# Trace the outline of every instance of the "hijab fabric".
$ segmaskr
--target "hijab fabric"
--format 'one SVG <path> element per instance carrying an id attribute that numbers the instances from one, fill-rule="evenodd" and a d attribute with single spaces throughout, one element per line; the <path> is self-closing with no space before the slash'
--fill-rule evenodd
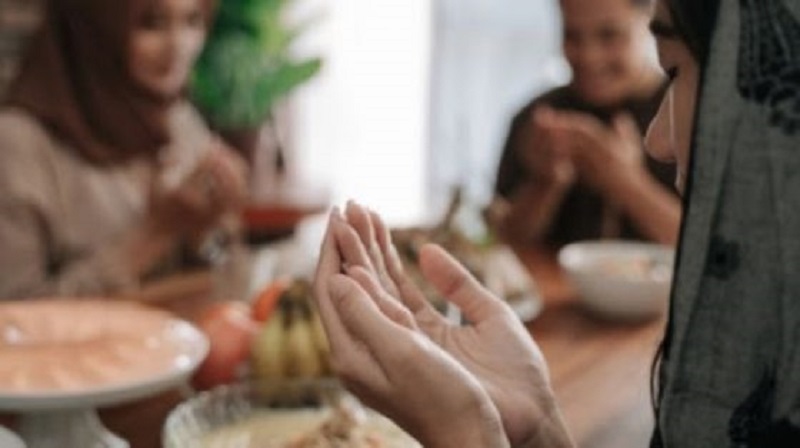
<path id="1" fill-rule="evenodd" d="M 694 134 L 692 159 L 681 243 L 660 376 L 661 386 L 659 425 L 652 446 L 708 447 L 713 446 L 760 447 L 800 446 L 800 0 L 672 0 L 676 2 L 719 3 L 703 77 Z"/>
<path id="2" fill-rule="evenodd" d="M 70 148 L 92 163 L 107 164 L 123 161 L 140 156 L 155 156 L 162 147 L 169 142 L 168 115 L 171 106 L 179 99 L 160 96 L 137 85 L 128 72 L 129 39 L 138 20 L 157 0 L 47 0 L 45 19 L 23 62 L 20 73 L 9 89 L 8 104 L 26 110 L 38 119 Z M 212 0 L 201 0 L 210 17 Z"/>

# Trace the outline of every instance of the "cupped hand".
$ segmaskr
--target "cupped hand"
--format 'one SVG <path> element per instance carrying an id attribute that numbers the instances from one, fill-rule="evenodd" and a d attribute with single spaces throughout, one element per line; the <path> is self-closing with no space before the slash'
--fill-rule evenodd
<path id="1" fill-rule="evenodd" d="M 212 229 L 218 224 L 223 215 L 238 211 L 244 204 L 247 194 L 247 168 L 245 163 L 236 153 L 219 142 L 214 142 L 212 147 L 189 174 L 175 187 L 169 187 L 156 183 L 151 190 L 150 205 L 150 219 L 158 228 L 173 233 L 195 239 Z"/>
<path id="2" fill-rule="evenodd" d="M 549 383 L 546 364 L 539 349 L 510 307 L 483 287 L 463 266 L 439 246 L 427 245 L 420 251 L 421 272 L 441 295 L 460 309 L 469 324 L 459 325 L 450 323 L 431 305 L 414 282 L 404 273 L 402 263 L 391 241 L 390 233 L 378 215 L 350 202 L 346 211 L 348 226 L 338 226 L 333 230 L 348 274 L 379 303 L 396 303 L 400 301 L 413 317 L 414 326 L 406 325 L 406 318 L 393 320 L 413 332 L 416 328 L 455 359 L 480 381 L 500 413 L 506 433 L 513 446 L 530 440 L 547 441 L 549 447 L 571 446 L 560 418 Z M 397 316 L 399 312 L 393 311 L 387 317 Z"/>
<path id="3" fill-rule="evenodd" d="M 548 106 L 542 105 L 533 110 L 529 119 L 522 129 L 521 140 L 517 150 L 524 165 L 536 182 L 549 186 L 566 187 L 574 183 L 576 177 L 575 168 L 568 149 L 568 141 L 564 136 L 553 124 L 556 117 L 556 112 Z"/>
<path id="4" fill-rule="evenodd" d="M 622 183 L 633 182 L 646 172 L 643 162 L 642 136 L 632 117 L 626 113 L 616 116 L 610 127 L 604 124 L 596 118 L 582 113 L 566 111 L 560 111 L 556 113 L 553 127 L 565 136 L 580 179 L 601 192 L 613 195 L 618 188 L 623 188 Z"/>
<path id="5" fill-rule="evenodd" d="M 349 227 L 340 217 L 333 213 L 322 247 L 314 282 L 315 299 L 330 343 L 332 366 L 348 388 L 368 405 L 391 418 L 426 446 L 435 447 L 457 446 L 498 447 L 508 446 L 497 410 L 475 377 L 449 355 L 418 331 L 410 313 L 392 297 L 380 294 L 370 294 L 356 278 L 361 278 L 375 292 L 380 292 L 371 281 L 370 272 L 356 265 L 348 269 L 358 271 L 354 277 L 341 274 L 343 266 L 337 234 Z"/>

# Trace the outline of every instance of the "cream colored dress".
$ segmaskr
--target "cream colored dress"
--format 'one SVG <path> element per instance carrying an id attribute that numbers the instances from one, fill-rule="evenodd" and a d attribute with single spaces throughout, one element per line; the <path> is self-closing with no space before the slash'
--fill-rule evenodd
<path id="1" fill-rule="evenodd" d="M 210 133 L 194 109 L 185 102 L 174 107 L 170 124 L 174 141 L 163 153 L 160 163 L 139 159 L 115 167 L 100 167 L 89 164 L 54 138 L 32 115 L 17 109 L 6 109 L 0 112 L 0 299 L 51 296 L 98 295 L 135 289 L 141 280 L 130 266 L 119 243 L 126 234 L 141 223 L 146 213 L 150 185 L 157 176 L 162 181 L 175 182 L 190 170 L 209 146 Z"/>

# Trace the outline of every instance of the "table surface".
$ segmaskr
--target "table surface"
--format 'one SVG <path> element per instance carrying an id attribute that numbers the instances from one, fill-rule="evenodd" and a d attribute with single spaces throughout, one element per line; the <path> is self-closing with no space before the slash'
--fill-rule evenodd
<path id="1" fill-rule="evenodd" d="M 565 420 L 578 446 L 582 448 L 641 448 L 647 446 L 653 423 L 649 386 L 650 368 L 663 328 L 663 319 L 637 324 L 619 324 L 599 320 L 586 313 L 577 303 L 574 292 L 560 270 L 551 251 L 532 249 L 517 253 L 534 278 L 544 301 L 544 311 L 526 326 L 541 348 L 550 367 L 551 380 Z M 178 391 L 171 391 L 150 399 L 100 411 L 101 418 L 110 429 L 131 442 L 131 448 L 160 448 L 161 429 L 166 416 L 174 406 L 187 397 Z M 210 290 L 211 282 L 207 273 L 195 273 L 149 289 L 146 293 L 146 299 L 188 318 L 193 318 Z M 13 419 L 7 419 L 9 424 L 13 426 Z"/>
<path id="2" fill-rule="evenodd" d="M 545 302 L 545 309 L 527 327 L 540 347 L 549 365 L 553 387 L 565 420 L 577 445 L 582 448 L 647 448 L 654 423 L 650 389 L 650 376 L 651 368 L 663 331 L 665 319 L 661 318 L 640 324 L 620 324 L 600 320 L 584 311 L 577 301 L 575 293 L 557 264 L 554 252 L 543 250 L 532 250 L 517 253 L 535 279 Z"/>

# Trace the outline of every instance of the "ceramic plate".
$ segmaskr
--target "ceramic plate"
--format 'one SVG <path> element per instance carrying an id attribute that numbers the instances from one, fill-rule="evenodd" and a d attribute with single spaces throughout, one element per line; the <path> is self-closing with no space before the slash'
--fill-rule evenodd
<path id="1" fill-rule="evenodd" d="M 208 342 L 204 335 L 192 325 L 165 312 L 133 303 L 96 300 L 50 299 L 0 303 L 0 410 L 43 410 L 94 407 L 122 402 L 160 392 L 185 381 L 207 354 Z"/>

